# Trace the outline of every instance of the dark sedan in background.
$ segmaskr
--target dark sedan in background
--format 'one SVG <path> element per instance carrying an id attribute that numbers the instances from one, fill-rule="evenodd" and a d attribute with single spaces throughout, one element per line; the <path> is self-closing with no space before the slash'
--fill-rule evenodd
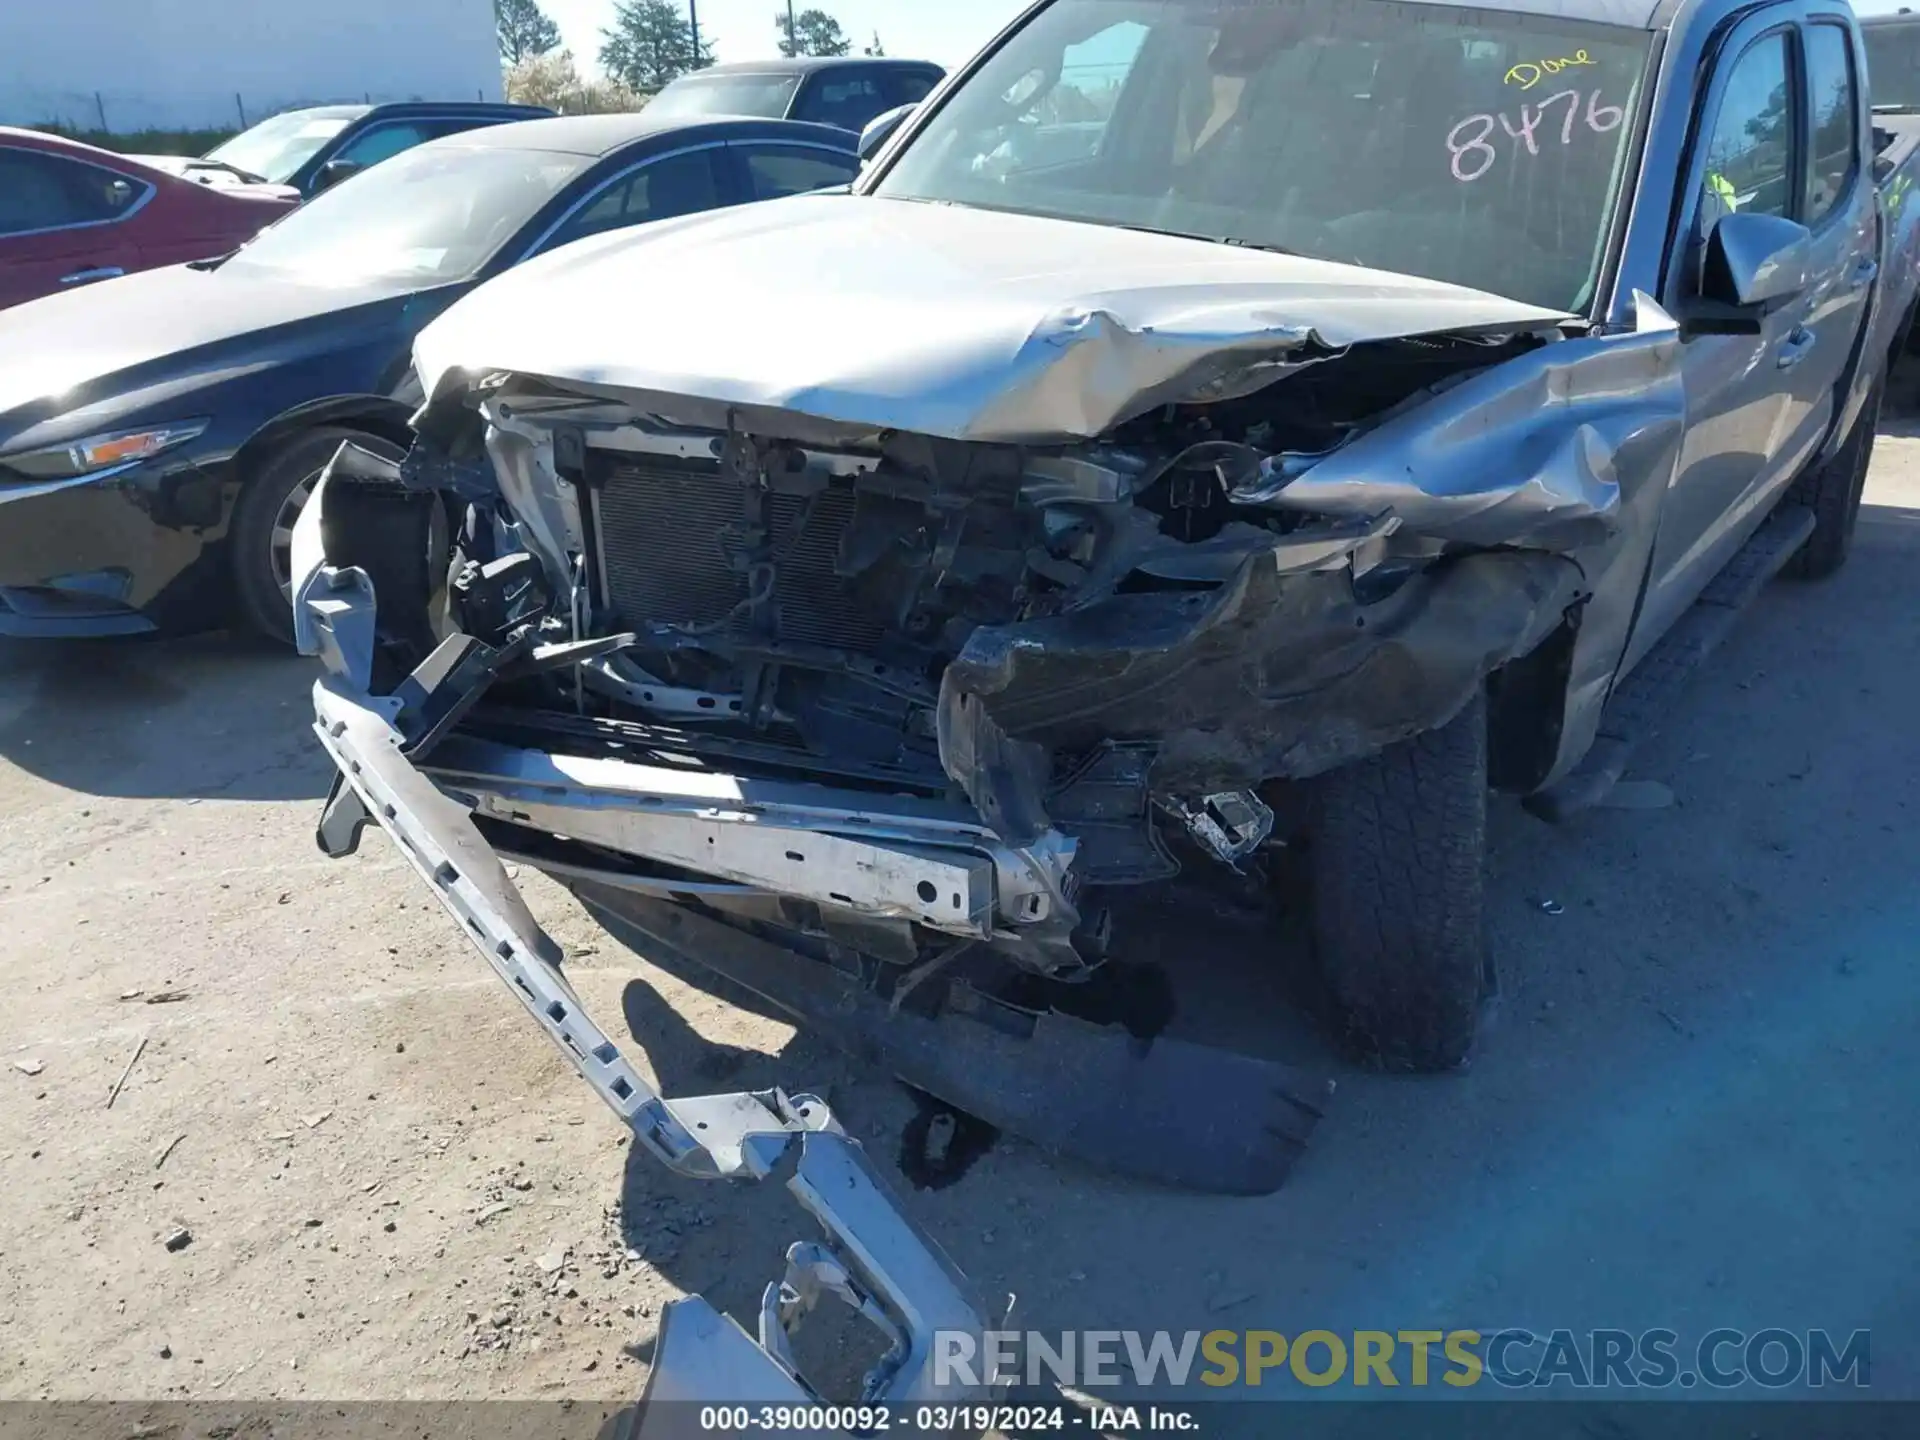
<path id="1" fill-rule="evenodd" d="M 228 252 L 298 204 L 297 193 L 284 187 L 238 184 L 212 191 L 129 158 L 53 134 L 0 127 L 0 308 L 127 274 Z"/>
<path id="2" fill-rule="evenodd" d="M 800 57 L 709 66 L 673 81 L 650 102 L 649 112 L 661 117 L 686 118 L 701 115 L 764 116 L 827 124 L 858 133 L 879 114 L 923 100 L 944 79 L 944 69 L 930 62 L 888 58 L 842 57 Z"/>
<path id="3" fill-rule="evenodd" d="M 159 270 L 0 312 L 0 635 L 75 636 L 205 628 L 236 614 L 268 636 L 289 636 L 290 528 L 320 471 L 344 438 L 397 455 L 418 396 L 409 365 L 415 334 L 463 293 L 523 260 L 588 236 L 651 221 L 848 183 L 858 170 L 854 136 L 838 129 L 776 120 L 673 121 L 647 113 L 514 123 L 427 143 L 318 198 L 225 259 Z"/>
<path id="4" fill-rule="evenodd" d="M 387 104 L 338 104 L 283 111 L 253 126 L 199 157 L 138 156 L 145 163 L 202 184 L 219 185 L 233 181 L 285 185 L 308 198 L 338 181 L 424 143 L 482 127 L 552 116 L 545 107 L 481 102 L 408 102 Z"/>

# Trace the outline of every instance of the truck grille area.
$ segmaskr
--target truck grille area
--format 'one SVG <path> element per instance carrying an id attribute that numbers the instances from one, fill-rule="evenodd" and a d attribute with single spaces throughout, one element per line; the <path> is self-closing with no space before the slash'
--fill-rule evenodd
<path id="1" fill-rule="evenodd" d="M 588 451 L 588 464 L 600 571 L 595 588 L 621 624 L 636 628 L 651 622 L 710 626 L 725 619 L 750 593 L 745 565 L 736 564 L 747 518 L 742 488 L 722 477 L 718 462 Z M 773 593 L 777 639 L 862 652 L 877 643 L 884 630 L 874 613 L 834 571 L 841 538 L 854 516 L 856 498 L 850 486 L 835 485 L 811 497 L 767 495 L 763 510 L 776 577 Z M 744 615 L 727 632 L 743 638 L 750 630 Z"/>

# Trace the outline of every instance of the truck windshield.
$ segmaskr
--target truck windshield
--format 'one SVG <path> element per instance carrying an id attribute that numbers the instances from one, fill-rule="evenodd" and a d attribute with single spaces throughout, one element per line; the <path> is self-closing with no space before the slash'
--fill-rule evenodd
<path id="1" fill-rule="evenodd" d="M 236 136 L 207 153 L 207 159 L 227 164 L 274 183 L 286 183 L 327 143 L 353 122 L 353 113 L 295 111 L 270 118 Z"/>
<path id="2" fill-rule="evenodd" d="M 1056 0 L 988 59 L 881 178 L 873 193 L 1153 230 L 1292 252 L 1456 283 L 1560 310 L 1581 311 L 1591 302 L 1651 45 L 1647 33 L 1551 16 L 1385 0 Z"/>
<path id="3" fill-rule="evenodd" d="M 790 73 L 730 73 L 686 76 L 665 87 L 649 104 L 649 114 L 655 117 L 714 115 L 784 118 L 800 80 L 797 74 Z"/>

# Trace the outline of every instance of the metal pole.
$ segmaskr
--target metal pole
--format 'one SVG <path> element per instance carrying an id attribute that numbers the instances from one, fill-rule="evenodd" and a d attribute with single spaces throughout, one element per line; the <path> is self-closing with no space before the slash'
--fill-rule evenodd
<path id="1" fill-rule="evenodd" d="M 692 57 L 689 69 L 696 70 L 701 68 L 699 63 L 701 51 L 697 9 L 697 0 L 689 0 L 690 22 L 692 45 Z"/>
<path id="2" fill-rule="evenodd" d="M 793 0 L 788 0 L 787 11 L 789 38 L 789 53 L 794 56 L 798 55 L 795 14 Z"/>

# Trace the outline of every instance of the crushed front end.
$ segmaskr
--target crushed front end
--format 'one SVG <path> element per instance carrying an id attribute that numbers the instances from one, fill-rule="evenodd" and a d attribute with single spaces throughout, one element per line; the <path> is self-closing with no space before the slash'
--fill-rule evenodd
<path id="1" fill-rule="evenodd" d="M 1192 865 L 1240 869 L 1284 834 L 1289 787 L 1447 722 L 1503 667 L 1578 624 L 1595 561 L 1635 538 L 1636 496 L 1672 464 L 1679 413 L 1670 326 L 1601 341 L 1531 319 L 1438 333 L 1339 336 L 1323 326 L 1263 332 L 1127 379 L 1104 411 L 1088 401 L 1166 328 L 1078 326 L 1021 385 L 1014 428 L 996 432 L 986 403 L 963 424 L 848 418 L 577 374 L 433 368 L 404 464 L 343 448 L 295 533 L 296 629 L 330 673 L 315 687 L 316 730 L 342 772 L 321 838 L 338 855 L 368 818 L 381 824 L 535 1019 L 653 1154 L 682 1173 L 722 1178 L 781 1176 L 827 1231 L 768 1292 L 757 1343 L 705 1311 L 667 1334 L 704 1334 L 735 1389 L 806 1392 L 783 1338 L 809 1298 L 831 1290 L 892 1339 L 867 1398 L 939 1395 L 927 1358 L 934 1331 L 981 1329 L 985 1314 L 815 1100 L 775 1093 L 674 1101 L 655 1095 L 584 1013 L 501 863 L 505 856 L 556 877 L 620 938 L 720 970 L 949 1103 L 1057 1149 L 1127 1172 L 1238 1194 L 1275 1187 L 1311 1131 L 1323 1091 L 1272 1063 L 1086 1023 L 1011 999 L 1004 978 L 1070 985 L 1096 974 L 1115 946 L 1114 897 Z"/>

